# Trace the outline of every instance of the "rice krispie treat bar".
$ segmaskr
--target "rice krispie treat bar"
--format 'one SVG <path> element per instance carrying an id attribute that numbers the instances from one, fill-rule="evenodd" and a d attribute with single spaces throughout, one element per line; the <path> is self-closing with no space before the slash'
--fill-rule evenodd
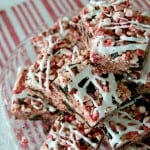
<path id="1" fill-rule="evenodd" d="M 48 50 L 52 48 L 54 54 L 56 50 L 57 51 L 58 47 L 59 49 L 62 48 L 62 49 L 64 48 L 66 49 L 68 45 L 68 49 L 71 47 L 67 44 L 66 46 L 66 43 L 70 42 L 68 43 L 71 45 L 75 44 L 75 43 L 80 45 L 81 47 L 81 34 L 78 28 L 77 24 L 74 23 L 70 18 L 64 17 L 53 25 L 53 26 L 49 28 L 45 31 L 41 33 L 35 37 L 32 38 L 31 41 L 34 46 L 37 53 L 40 53 L 43 49 L 44 48 L 48 49 Z M 52 46 L 55 44 L 55 47 Z"/>
<path id="2" fill-rule="evenodd" d="M 96 126 L 98 127 L 89 128 L 84 121 L 84 120 L 76 116 L 68 114 L 64 114 L 60 116 L 58 116 L 58 117 L 50 131 L 46 140 L 41 148 L 41 150 L 65 150 L 97 150 L 100 144 L 103 137 L 103 133 L 100 127 Z"/>
<path id="3" fill-rule="evenodd" d="M 95 125 L 109 114 L 116 109 L 124 102 L 130 99 L 131 95 L 131 91 L 129 90 L 127 86 L 126 86 L 117 79 L 114 74 L 110 73 L 102 72 L 98 72 L 97 74 L 97 70 L 89 64 L 85 65 L 81 63 L 77 64 L 73 64 L 67 65 L 60 69 L 59 72 L 58 76 L 54 81 L 55 85 L 61 89 L 66 95 L 68 99 L 64 99 L 68 105 L 72 108 L 84 118 L 90 126 L 94 126 Z"/>
<path id="4" fill-rule="evenodd" d="M 59 112 L 51 103 L 47 103 L 43 100 L 36 96 L 32 95 L 32 96 L 27 92 L 24 84 L 26 76 L 28 69 L 26 68 L 24 68 L 19 71 L 17 76 L 17 80 L 15 84 L 13 89 L 13 93 L 11 109 L 12 114 L 14 115 L 16 119 L 22 119 L 39 120 L 55 120 L 57 115 L 59 114 Z"/>
<path id="5" fill-rule="evenodd" d="M 27 90 L 31 95 L 35 95 L 43 99 L 47 102 L 51 102 L 54 106 L 60 110 L 64 111 L 68 111 L 63 101 L 66 97 L 67 96 L 63 93 L 59 91 L 61 90 L 54 84 L 55 77 L 56 79 L 58 75 L 58 70 L 64 66 L 65 65 L 72 63 L 78 63 L 82 61 L 82 63 L 87 64 L 89 60 L 89 55 L 88 51 L 84 49 L 84 44 L 80 45 L 81 40 L 80 42 L 79 34 L 77 34 L 76 28 L 72 30 L 72 25 L 70 20 L 65 21 L 63 20 L 59 22 L 59 26 L 58 30 L 62 31 L 55 34 L 48 34 L 48 36 L 44 37 L 43 36 L 42 42 L 47 45 L 42 45 L 41 48 L 41 52 L 38 56 L 34 64 L 30 66 L 26 77 L 25 85 Z M 38 46 L 38 42 L 34 44 Z M 80 57 L 76 57 L 77 54 Z"/>
<path id="6" fill-rule="evenodd" d="M 136 98 L 129 103 L 126 104 L 122 106 L 115 112 L 104 120 L 104 124 L 106 128 L 106 136 L 108 136 L 109 142 L 112 148 L 115 149 L 124 145 L 127 143 L 135 142 L 139 141 L 143 138 L 150 133 L 150 107 L 149 109 L 150 104 L 150 100 L 149 95 L 144 95 Z"/>
<path id="7" fill-rule="evenodd" d="M 107 0 L 105 1 L 91 1 L 81 12 L 79 16 L 75 17 L 81 27 L 83 34 L 83 38 L 87 37 L 87 41 L 85 40 L 88 49 L 90 49 L 90 58 L 93 63 L 102 67 L 108 71 L 117 73 L 124 72 L 128 72 L 134 70 L 140 70 L 143 66 L 145 58 L 150 49 L 148 49 L 148 43 L 150 39 L 150 18 L 143 13 L 136 10 L 132 7 L 129 0 Z"/>

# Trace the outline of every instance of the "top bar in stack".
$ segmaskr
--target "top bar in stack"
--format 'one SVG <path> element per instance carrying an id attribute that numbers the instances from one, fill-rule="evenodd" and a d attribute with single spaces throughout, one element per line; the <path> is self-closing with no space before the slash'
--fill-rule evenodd
<path id="1" fill-rule="evenodd" d="M 106 70 L 110 72 L 120 73 L 121 72 L 126 72 L 136 70 L 140 70 L 143 66 L 145 57 L 150 50 L 147 48 L 150 37 L 150 18 L 143 13 L 136 10 L 131 5 L 129 0 L 101 0 L 99 1 L 91 1 L 82 11 L 79 16 L 75 17 L 79 19 L 79 21 L 84 38 L 87 37 L 88 41 L 86 41 L 87 48 L 90 49 L 90 59 L 95 65 L 99 65 Z"/>

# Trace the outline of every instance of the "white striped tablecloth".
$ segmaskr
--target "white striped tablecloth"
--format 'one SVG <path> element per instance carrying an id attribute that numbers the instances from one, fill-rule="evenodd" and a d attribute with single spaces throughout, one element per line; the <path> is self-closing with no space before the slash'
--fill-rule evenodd
<path id="1" fill-rule="evenodd" d="M 48 22 L 50 26 L 51 24 L 52 26 L 53 22 L 57 20 L 62 14 L 66 14 L 78 10 L 78 9 L 83 7 L 89 0 L 27 0 L 27 1 L 12 7 L 5 10 L 0 10 L 0 62 L 0 71 L 9 58 L 10 55 L 18 44 L 28 36 L 36 29 L 40 26 Z M 133 0 L 135 6 L 143 10 L 150 10 L 150 0 Z"/>
<path id="2" fill-rule="evenodd" d="M 5 10 L 0 10 L 0 73 L 4 66 L 18 44 L 29 36 L 36 29 L 44 24 L 47 24 L 51 25 L 59 18 L 64 14 L 69 15 L 67 14 L 76 11 L 80 9 L 86 4 L 87 4 L 89 0 L 28 0 L 24 2 L 15 6 L 13 6 Z M 33 129 L 31 135 L 33 137 L 31 142 L 38 146 L 39 142 L 39 141 L 43 141 L 45 137 L 43 134 L 41 126 L 39 125 L 35 122 L 31 123 L 30 121 L 26 121 L 24 122 L 26 123 L 21 126 L 26 126 L 26 128 L 31 128 Z M 138 7 L 139 9 L 146 10 L 150 11 L 150 0 L 133 0 L 135 7 Z M 23 128 L 21 130 L 20 126 L 17 130 L 18 137 L 16 138 L 19 139 L 21 135 L 25 135 L 26 133 Z M 32 149 L 31 145 L 29 143 L 29 147 L 26 148 L 28 149 Z M 17 128 L 17 123 L 15 124 L 16 128 Z"/>

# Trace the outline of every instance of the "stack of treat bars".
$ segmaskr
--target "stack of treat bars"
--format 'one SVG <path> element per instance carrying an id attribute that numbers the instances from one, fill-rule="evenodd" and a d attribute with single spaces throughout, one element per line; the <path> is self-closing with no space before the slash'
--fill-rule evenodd
<path id="1" fill-rule="evenodd" d="M 98 1 L 92 1 L 82 9 L 80 13 L 72 18 L 65 17 L 57 22 L 46 31 L 33 38 L 32 43 L 38 56 L 34 63 L 30 66 L 24 68 L 19 71 L 16 82 L 13 89 L 13 93 L 12 112 L 17 119 L 24 119 L 50 121 L 50 130 L 45 141 L 41 147 L 41 150 L 90 150 L 133 149 L 146 150 L 150 148 L 149 142 L 150 132 L 150 41 L 150 17 L 144 13 L 133 8 L 129 0 L 100 0 Z"/>

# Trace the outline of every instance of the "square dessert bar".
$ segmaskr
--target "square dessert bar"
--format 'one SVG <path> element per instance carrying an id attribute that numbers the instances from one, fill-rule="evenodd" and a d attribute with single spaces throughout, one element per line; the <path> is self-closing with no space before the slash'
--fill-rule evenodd
<path id="1" fill-rule="evenodd" d="M 103 120 L 106 116 L 119 107 L 121 104 L 130 99 L 131 95 L 131 91 L 122 83 L 111 73 L 102 72 L 97 73 L 97 69 L 91 66 L 90 64 L 84 65 L 81 63 L 77 63 L 79 64 L 73 64 L 67 65 L 60 69 L 59 72 L 58 76 L 54 81 L 55 85 L 60 88 L 61 91 L 65 93 L 67 98 L 63 100 L 65 100 L 67 104 L 83 117 L 90 126 L 95 126 L 98 122 Z"/>
<path id="2" fill-rule="evenodd" d="M 150 133 L 150 95 L 145 95 L 141 96 L 140 96 L 134 99 L 129 103 L 126 104 L 122 106 L 115 112 L 104 120 L 104 124 L 106 128 L 106 135 L 108 136 L 109 142 L 112 148 L 115 149 L 124 145 L 128 143 L 137 142 L 144 138 L 146 136 Z"/>
<path id="3" fill-rule="evenodd" d="M 79 15 L 80 16 L 74 17 L 79 20 L 78 23 L 80 24 L 83 35 L 83 39 L 86 35 L 88 40 L 84 42 L 86 42 L 87 47 L 90 51 L 90 58 L 93 63 L 102 67 L 108 71 L 116 73 L 132 71 L 133 70 L 141 70 L 143 66 L 145 57 L 150 50 L 148 47 L 148 43 L 150 39 L 150 18 L 145 14 L 134 9 L 131 4 L 129 0 L 111 0 L 105 1 L 92 1 L 83 9 Z"/>
<path id="4" fill-rule="evenodd" d="M 43 32 L 39 34 L 31 39 L 31 43 L 32 43 L 34 47 L 36 52 L 39 53 L 44 49 L 42 48 L 50 49 L 53 45 L 55 42 L 55 47 L 52 48 L 56 50 L 54 51 L 57 51 L 57 47 L 59 44 L 59 48 L 67 48 L 68 45 L 68 49 L 69 47 L 69 45 L 68 44 L 66 45 L 66 40 L 67 42 L 68 43 L 70 40 L 70 45 L 77 43 L 81 45 L 80 43 L 81 39 L 81 33 L 79 32 L 77 24 L 73 23 L 70 18 L 65 17 L 63 18 L 54 24 L 54 25 Z M 56 44 L 57 42 L 57 46 Z"/>
<path id="5" fill-rule="evenodd" d="M 84 45 L 82 44 L 81 46 L 80 42 L 79 33 L 78 35 L 76 29 L 72 28 L 72 22 L 69 20 L 65 21 L 65 23 L 69 26 L 67 26 L 69 28 L 65 28 L 66 26 L 62 26 L 64 25 L 64 20 L 60 22 L 59 23 L 59 27 L 62 31 L 55 34 L 50 35 L 41 40 L 47 44 L 43 47 L 41 47 L 41 52 L 38 56 L 34 64 L 30 66 L 26 77 L 25 85 L 27 90 L 31 95 L 35 95 L 43 99 L 48 102 L 52 102 L 52 104 L 60 110 L 67 111 L 68 111 L 63 102 L 63 99 L 66 97 L 64 93 L 60 92 L 60 89 L 57 88 L 54 83 L 55 78 L 57 78 L 58 74 L 58 70 L 64 66 L 65 65 L 72 63 L 78 63 L 82 61 L 85 65 L 87 63 L 89 55 L 88 51 L 84 50 Z M 77 59 L 76 55 L 80 56 Z M 52 39 L 54 38 L 55 40 Z M 80 51 L 78 50 L 81 49 Z"/>
<path id="6" fill-rule="evenodd" d="M 13 89 L 12 103 L 11 107 L 11 111 L 13 115 L 14 115 L 16 119 L 22 119 L 39 120 L 55 120 L 57 115 L 59 114 L 59 112 L 51 103 L 47 103 L 43 100 L 38 97 L 33 95 L 31 97 L 27 91 L 24 84 L 28 69 L 26 68 L 22 68 L 18 73 L 16 82 Z"/>
<path id="7" fill-rule="evenodd" d="M 100 144 L 103 137 L 103 133 L 101 129 L 102 128 L 98 126 L 91 128 L 89 128 L 83 119 L 79 118 L 79 116 L 72 115 L 68 114 L 64 114 L 59 116 L 58 117 L 51 129 L 43 145 L 40 150 L 82 150 L 97 150 Z"/>

